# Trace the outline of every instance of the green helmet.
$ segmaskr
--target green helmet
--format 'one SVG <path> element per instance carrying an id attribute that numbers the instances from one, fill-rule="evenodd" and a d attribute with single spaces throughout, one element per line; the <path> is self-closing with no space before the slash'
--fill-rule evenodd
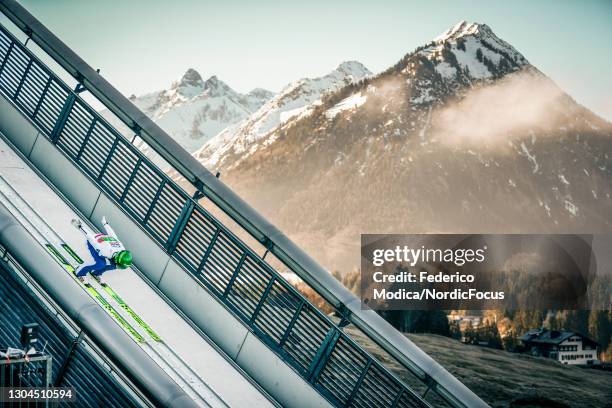
<path id="1" fill-rule="evenodd" d="M 114 257 L 114 261 L 118 268 L 120 269 L 124 269 L 129 268 L 132 264 L 132 256 L 130 252 L 126 250 L 125 250 L 118 252 Z"/>

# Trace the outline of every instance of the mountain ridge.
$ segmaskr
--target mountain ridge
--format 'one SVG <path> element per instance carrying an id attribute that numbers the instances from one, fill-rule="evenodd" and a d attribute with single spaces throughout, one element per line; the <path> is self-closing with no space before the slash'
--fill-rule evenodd
<path id="1" fill-rule="evenodd" d="M 193 152 L 225 128 L 239 122 L 261 107 L 265 102 L 274 96 L 273 92 L 260 88 L 256 88 L 245 94 L 238 93 L 214 74 L 205 80 L 194 68 L 189 68 L 180 78 L 173 82 L 169 88 L 152 92 L 139 96 L 131 95 L 130 100 L 148 116 L 158 124 L 188 151 Z M 101 112 L 116 126 L 120 129 L 126 128 L 107 111 Z"/>
<path id="2" fill-rule="evenodd" d="M 302 78 L 288 84 L 276 95 L 270 99 L 247 119 L 236 126 L 226 128 L 195 153 L 195 157 L 202 161 L 209 167 L 217 165 L 216 160 L 220 155 L 230 150 L 235 154 L 243 153 L 251 146 L 279 126 L 293 118 L 298 118 L 308 114 L 319 102 L 321 97 L 328 92 L 332 92 L 347 84 L 356 82 L 370 75 L 370 71 L 362 64 L 356 61 L 346 61 L 341 63 L 332 71 L 324 76 L 313 78 Z"/>

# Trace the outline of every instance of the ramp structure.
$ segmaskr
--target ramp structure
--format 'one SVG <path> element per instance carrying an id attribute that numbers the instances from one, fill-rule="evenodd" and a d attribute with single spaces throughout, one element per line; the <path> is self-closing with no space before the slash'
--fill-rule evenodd
<path id="1" fill-rule="evenodd" d="M 3 25 L 0 29 L 0 127 L 5 138 L 58 192 L 82 216 L 98 226 L 102 214 L 115 221 L 116 231 L 135 254 L 135 263 L 148 281 L 207 335 L 261 387 L 284 406 L 386 406 L 413 407 L 430 406 L 425 397 L 436 395 L 453 407 L 481 407 L 487 404 L 372 310 L 361 310 L 360 302 L 324 269 L 195 160 L 169 136 L 14 0 L 0 0 L 0 10 L 15 26 L 12 31 Z M 342 330 L 346 324 L 353 324 L 422 382 L 422 386 L 409 387 Z M 266 256 L 274 257 L 308 284 L 330 304 L 341 318 L 339 325 L 322 313 L 296 290 L 265 260 Z M 79 95 L 87 91 L 134 131 L 133 135 L 123 135 L 109 124 Z M 156 153 L 184 178 L 183 186 L 171 179 L 134 145 L 136 138 Z M 30 39 L 40 48 L 40 57 L 54 60 L 73 80 L 73 87 L 64 82 L 26 44 Z M 235 222 L 237 230 L 219 221 L 204 205 L 212 206 Z M 248 233 L 263 253 L 259 253 L 237 236 Z"/>
<path id="2" fill-rule="evenodd" d="M 14 347 L 19 344 L 18 336 L 21 324 L 36 322 L 41 326 L 40 337 L 47 345 L 40 343 L 39 348 L 54 356 L 52 382 L 58 386 L 75 386 L 78 400 L 84 405 L 99 406 L 171 406 L 190 408 L 199 406 L 184 392 L 109 319 L 99 307 L 92 308 L 87 296 L 74 287 L 65 284 L 69 279 L 57 265 L 47 257 L 45 252 L 4 207 L 0 204 L 0 246 L 3 256 L 0 267 L 0 337 L 5 346 Z M 43 290 L 36 282 L 46 283 L 47 290 Z M 55 293 L 57 301 L 47 291 Z"/>
<path id="3" fill-rule="evenodd" d="M 201 406 L 223 407 L 246 404 L 263 407 L 273 406 L 270 402 L 248 383 L 244 377 L 209 344 L 196 333 L 158 296 L 136 275 L 122 274 L 113 277 L 109 281 L 114 289 L 113 294 L 117 291 L 129 307 L 136 308 L 135 317 L 103 287 L 92 279 L 89 284 L 97 291 L 96 296 L 102 297 L 102 304 L 114 311 L 110 315 L 120 319 L 129 326 L 128 334 L 135 339 L 138 346 L 150 357 L 195 401 Z M 10 169 L 5 170 L 7 179 L 0 175 L 0 203 L 30 234 L 43 249 L 49 244 L 67 260 L 72 256 L 61 247 L 66 245 L 80 253 L 87 254 L 81 232 L 69 227 L 69 220 L 76 216 L 42 181 L 37 179 L 32 171 L 21 166 L 19 158 L 7 156 L 5 143 L 0 142 L 0 161 Z M 53 214 L 47 214 L 47 221 L 38 215 L 36 208 L 44 211 L 41 201 L 47 206 L 54 209 Z M 57 228 L 69 239 L 62 239 L 49 223 L 65 229 Z M 15 189 L 21 189 L 33 203 L 32 207 Z M 148 326 L 140 325 L 145 321 L 154 326 L 157 333 Z"/>

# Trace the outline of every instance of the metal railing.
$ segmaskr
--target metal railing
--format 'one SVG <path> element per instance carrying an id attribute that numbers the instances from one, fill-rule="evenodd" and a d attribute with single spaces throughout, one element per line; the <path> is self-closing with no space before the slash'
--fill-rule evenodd
<path id="1" fill-rule="evenodd" d="M 59 150 L 65 154 L 187 270 L 245 323 L 267 344 L 333 404 L 341 406 L 377 406 L 402 407 L 429 406 L 426 402 L 347 335 L 325 315 L 312 305 L 276 271 L 198 203 L 199 196 L 191 197 L 78 96 L 79 86 L 74 91 L 57 76 L 4 27 L 0 26 L 0 92 L 17 106 Z"/>
<path id="2" fill-rule="evenodd" d="M 52 376 L 52 357 L 42 353 L 38 353 L 33 356 L 28 356 L 28 358 L 8 359 L 0 359 L 0 387 L 32 387 L 47 388 L 52 386 L 51 378 Z M 4 405 L 5 401 L 0 400 L 0 405 Z M 7 405 L 10 402 L 6 401 Z"/>

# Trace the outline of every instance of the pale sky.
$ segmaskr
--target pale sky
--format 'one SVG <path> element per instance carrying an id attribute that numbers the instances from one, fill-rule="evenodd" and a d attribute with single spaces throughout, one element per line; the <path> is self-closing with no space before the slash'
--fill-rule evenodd
<path id="1" fill-rule="evenodd" d="M 246 92 L 257 86 L 277 91 L 289 82 L 302 77 L 324 75 L 344 60 L 358 60 L 374 72 L 382 71 L 396 62 L 406 53 L 429 41 L 461 20 L 487 23 L 496 34 L 513 45 L 533 64 L 550 77 L 579 102 L 612 121 L 612 1 L 543 0 L 539 1 L 345 1 L 286 1 L 120 0 L 18 0 L 34 15 L 126 95 L 143 93 L 166 88 L 190 67 L 199 71 L 204 78 L 216 75 L 237 91 Z"/>

